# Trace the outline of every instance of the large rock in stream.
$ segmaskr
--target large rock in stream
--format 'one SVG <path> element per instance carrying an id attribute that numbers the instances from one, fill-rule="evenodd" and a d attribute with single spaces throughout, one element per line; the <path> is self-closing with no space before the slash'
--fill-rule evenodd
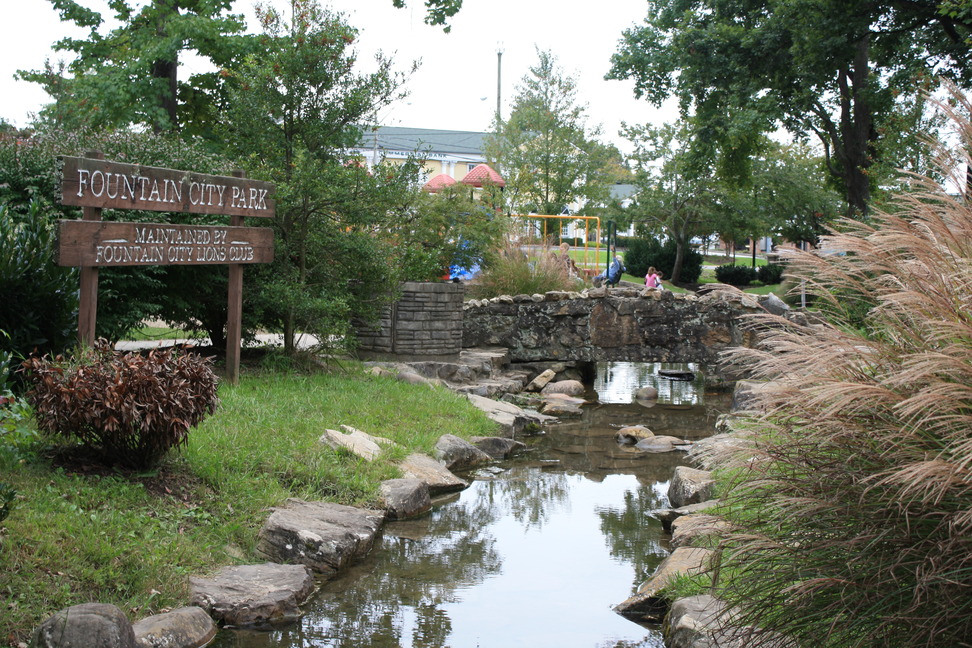
<path id="1" fill-rule="evenodd" d="M 31 646 L 38 648 L 136 648 L 135 636 L 130 622 L 122 610 L 113 605 L 98 603 L 85 603 L 61 610 L 43 622 L 34 632 Z"/>
<path id="2" fill-rule="evenodd" d="M 580 396 L 584 394 L 586 390 L 585 386 L 580 381 L 574 380 L 566 380 L 555 382 L 549 382 L 542 388 L 541 393 L 545 395 L 554 394 L 561 394 L 569 396 Z"/>
<path id="3" fill-rule="evenodd" d="M 393 479 L 382 482 L 380 489 L 381 499 L 388 517 L 395 520 L 403 520 L 420 516 L 428 512 L 431 508 L 431 501 L 430 492 L 427 484 L 418 479 Z"/>
<path id="4" fill-rule="evenodd" d="M 675 508 L 657 509 L 650 511 L 650 515 L 661 522 L 664 531 L 671 533 L 673 521 L 682 516 L 705 512 L 709 510 L 718 508 L 722 503 L 718 500 L 708 500 L 706 501 Z"/>
<path id="5" fill-rule="evenodd" d="M 620 444 L 627 445 L 635 444 L 643 440 L 653 438 L 655 435 L 650 429 L 643 425 L 630 425 L 619 429 L 615 436 L 616 441 Z"/>
<path id="6" fill-rule="evenodd" d="M 530 392 L 539 392 L 549 383 L 553 380 L 557 373 L 552 369 L 547 369 L 538 375 L 525 387 L 523 391 Z"/>
<path id="7" fill-rule="evenodd" d="M 643 439 L 635 444 L 635 448 L 643 452 L 657 454 L 671 452 L 680 447 L 685 447 L 685 443 L 683 440 L 672 436 L 661 435 L 646 439 Z"/>
<path id="8" fill-rule="evenodd" d="M 364 556 L 371 549 L 375 536 L 384 523 L 385 513 L 381 511 L 369 510 L 325 502 L 309 502 L 291 498 L 281 507 L 274 509 L 259 533 L 257 551 L 275 562 L 306 565 L 318 573 L 331 576 L 355 560 Z"/>
<path id="9" fill-rule="evenodd" d="M 484 451 L 494 459 L 499 460 L 508 459 L 516 453 L 526 449 L 526 444 L 515 440 L 502 437 L 472 437 L 470 440 L 476 447 Z"/>
<path id="10" fill-rule="evenodd" d="M 664 622 L 663 631 L 666 648 L 746 648 L 750 646 L 759 646 L 763 648 L 798 648 L 798 644 L 773 631 L 735 624 L 739 616 L 735 609 L 727 607 L 725 602 L 710 595 L 698 595 L 675 600 Z"/>
<path id="11" fill-rule="evenodd" d="M 468 470 L 493 461 L 490 455 L 467 441 L 451 434 L 444 434 L 437 440 L 434 450 L 435 458 L 444 464 L 449 471 L 461 471 Z"/>
<path id="12" fill-rule="evenodd" d="M 400 467 L 405 478 L 418 479 L 427 485 L 431 496 L 435 497 L 442 494 L 464 490 L 468 486 L 467 482 L 456 476 L 443 465 L 431 457 L 420 453 L 412 453 L 401 462 Z"/>
<path id="13" fill-rule="evenodd" d="M 710 471 L 696 469 L 684 466 L 677 466 L 675 470 L 668 491 L 668 497 L 672 508 L 677 508 L 705 501 L 712 498 L 715 481 Z"/>
<path id="14" fill-rule="evenodd" d="M 152 616 L 140 620 L 133 625 L 137 645 L 141 648 L 202 648 L 216 636 L 217 628 L 212 618 L 201 607 L 191 606 Z"/>
<path id="15" fill-rule="evenodd" d="M 546 393 L 543 397 L 543 403 L 540 409 L 542 414 L 559 418 L 581 417 L 583 414 L 582 406 L 587 402 L 584 399 L 560 393 Z"/>
<path id="16" fill-rule="evenodd" d="M 658 623 L 662 620 L 668 607 L 668 601 L 658 594 L 680 574 L 689 575 L 699 573 L 708 568 L 712 551 L 703 548 L 679 547 L 660 563 L 650 579 L 641 586 L 636 594 L 614 607 L 615 611 L 626 618 L 639 622 L 645 621 Z"/>
<path id="17" fill-rule="evenodd" d="M 523 433 L 531 426 L 538 425 L 548 421 L 554 421 L 557 417 L 549 416 L 523 409 L 511 403 L 496 400 L 472 394 L 467 394 L 469 401 L 476 407 L 481 410 L 492 420 L 500 426 L 500 435 L 508 438 L 512 438 Z"/>
<path id="18" fill-rule="evenodd" d="M 671 523 L 671 532 L 672 536 L 671 545 L 675 547 L 697 545 L 703 542 L 702 539 L 711 536 L 721 537 L 732 531 L 732 524 L 720 516 L 697 513 L 678 517 Z"/>
<path id="19" fill-rule="evenodd" d="M 725 636 L 722 630 L 727 605 L 722 601 L 709 595 L 699 595 L 675 600 L 672 604 L 671 609 L 666 617 L 663 629 L 667 648 L 741 648 L 745 644 L 740 644 Z"/>
<path id="20" fill-rule="evenodd" d="M 292 621 L 301 615 L 300 605 L 315 591 L 315 580 L 310 569 L 303 565 L 285 565 L 269 563 L 261 565 L 251 565 L 224 567 L 212 578 L 190 577 L 191 604 L 200 607 L 219 623 L 234 626 L 244 626 Z"/>

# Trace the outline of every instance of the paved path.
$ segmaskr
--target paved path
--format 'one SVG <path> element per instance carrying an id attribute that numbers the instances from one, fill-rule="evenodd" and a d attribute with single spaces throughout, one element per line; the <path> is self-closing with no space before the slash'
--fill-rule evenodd
<path id="1" fill-rule="evenodd" d="M 211 346 L 211 341 L 207 338 L 188 338 L 130 341 L 119 341 L 114 348 L 119 351 L 132 351 L 184 345 L 197 346 Z M 279 334 L 257 334 L 255 341 L 244 345 L 249 347 L 276 346 L 283 346 L 283 336 Z M 298 348 L 309 348 L 315 346 L 318 342 L 317 338 L 311 335 L 304 334 L 299 337 L 297 341 Z"/>

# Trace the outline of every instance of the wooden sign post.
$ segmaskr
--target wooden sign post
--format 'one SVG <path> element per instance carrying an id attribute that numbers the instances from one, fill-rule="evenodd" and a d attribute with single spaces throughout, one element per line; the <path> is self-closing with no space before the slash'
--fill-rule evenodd
<path id="1" fill-rule="evenodd" d="M 235 384 L 239 379 L 242 297 L 242 271 L 245 264 L 270 262 L 273 258 L 273 235 L 269 228 L 242 227 L 244 216 L 273 217 L 276 203 L 270 198 L 274 188 L 272 184 L 246 179 L 241 172 L 231 177 L 209 175 L 106 161 L 100 152 L 92 151 L 85 158 L 61 157 L 61 204 L 83 206 L 82 221 L 60 220 L 59 265 L 81 267 L 78 341 L 89 346 L 94 345 L 97 304 L 98 272 L 100 267 L 151 265 L 229 265 L 226 366 L 228 379 Z M 179 225 L 160 223 L 105 222 L 100 219 L 102 208 L 230 215 L 231 225 Z"/>
<path id="2" fill-rule="evenodd" d="M 79 264 L 80 268 L 79 317 L 79 340 L 89 346 L 93 346 L 95 338 L 97 307 L 97 294 L 99 278 L 99 271 L 97 266 Z M 84 222 L 101 221 L 102 216 L 101 208 L 93 206 L 84 206 L 82 210 L 82 218 Z M 99 151 L 89 151 L 88 156 L 97 159 L 103 159 L 103 154 Z"/>

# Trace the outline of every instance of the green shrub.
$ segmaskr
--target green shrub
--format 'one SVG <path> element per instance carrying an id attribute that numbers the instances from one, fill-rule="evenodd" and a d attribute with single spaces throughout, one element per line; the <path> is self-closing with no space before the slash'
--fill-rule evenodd
<path id="1" fill-rule="evenodd" d="M 99 454 L 108 463 L 140 468 L 152 465 L 170 449 L 186 444 L 189 430 L 215 411 L 218 404 L 217 379 L 211 368 L 211 359 L 173 349 L 153 350 L 146 356 L 133 353 L 122 354 L 114 351 L 103 339 L 78 360 L 31 358 L 23 364 L 31 386 L 27 393 L 28 400 L 34 407 L 38 428 L 49 434 L 75 438 Z"/>
<path id="2" fill-rule="evenodd" d="M 740 611 L 732 622 L 781 632 L 798 644 L 825 648 L 962 646 L 972 637 L 972 469 L 969 414 L 972 409 L 972 329 L 969 325 L 972 285 L 972 204 L 949 197 L 947 188 L 925 178 L 922 192 L 896 197 L 892 214 L 873 211 L 868 223 L 843 221 L 843 231 L 824 240 L 829 254 L 799 253 L 790 263 L 790 272 L 826 310 L 811 326 L 785 325 L 769 314 L 754 317 L 761 346 L 735 351 L 735 359 L 754 376 L 773 380 L 773 389 L 759 391 L 757 408 L 765 413 L 746 424 L 755 439 L 736 460 L 738 476 L 721 499 L 739 532 L 730 536 L 723 562 L 728 578 L 722 596 Z M 972 141 L 972 124 L 957 117 L 960 141 Z M 868 301 L 867 327 L 859 327 L 862 305 Z M 849 294 L 867 297 L 846 305 Z M 966 116 L 972 106 L 960 98 Z"/>
<path id="3" fill-rule="evenodd" d="M 688 247 L 685 251 L 681 271 L 680 282 L 685 283 L 696 283 L 701 275 L 704 258 L 702 254 Z M 675 244 L 672 242 L 663 247 L 663 258 L 662 260 L 674 267 L 675 253 Z M 665 266 L 655 266 L 667 273 L 665 276 L 671 277 L 671 270 L 665 270 Z"/>
<path id="4" fill-rule="evenodd" d="M 27 457 L 33 453 L 39 439 L 36 429 L 30 423 L 32 415 L 29 405 L 22 398 L 15 395 L 10 388 L 10 369 L 14 355 L 11 351 L 0 351 L 0 466 L 7 466 Z M 8 338 L 6 332 L 0 329 L 0 338 Z"/>
<path id="5" fill-rule="evenodd" d="M 4 394 L 5 392 L 9 391 L 11 382 L 11 371 L 14 355 L 12 351 L 5 348 L 6 344 L 0 346 L 0 394 Z M 10 336 L 2 329 L 0 329 L 0 340 L 5 342 L 10 340 Z"/>
<path id="6" fill-rule="evenodd" d="M 757 269 L 757 279 L 765 285 L 777 284 L 781 283 L 784 272 L 786 268 L 785 264 L 778 263 L 759 266 Z"/>
<path id="7" fill-rule="evenodd" d="M 719 266 L 715 270 L 715 275 L 717 280 L 721 283 L 739 287 L 751 285 L 757 276 L 757 271 L 749 266 L 728 264 Z"/>
<path id="8" fill-rule="evenodd" d="M 656 241 L 651 239 L 637 238 L 632 238 L 627 240 L 627 248 L 624 255 L 624 260 L 627 272 L 633 276 L 640 277 L 646 276 L 648 268 L 653 265 L 649 260 L 653 255 L 657 255 L 659 248 Z"/>
<path id="9" fill-rule="evenodd" d="M 669 239 L 663 244 L 658 245 L 657 249 L 650 254 L 648 258 L 649 265 L 653 265 L 656 269 L 660 270 L 665 278 L 672 278 L 677 252 L 677 246 L 674 240 Z M 703 263 L 703 255 L 690 248 L 685 248 L 680 275 L 678 279 L 680 283 L 696 283 L 701 275 Z"/>
<path id="10" fill-rule="evenodd" d="M 0 352 L 26 356 L 35 351 L 40 353 L 61 352 L 76 340 L 78 275 L 75 269 L 57 266 L 57 238 L 53 218 L 37 199 L 29 203 L 25 217 L 18 220 L 8 205 L 0 206 L 0 329 L 8 334 L 0 337 Z"/>
<path id="11" fill-rule="evenodd" d="M 41 442 L 40 435 L 31 422 L 32 414 L 30 406 L 23 398 L 16 396 L 8 391 L 0 391 L 0 466 L 10 466 L 17 462 L 31 457 L 36 454 Z"/>

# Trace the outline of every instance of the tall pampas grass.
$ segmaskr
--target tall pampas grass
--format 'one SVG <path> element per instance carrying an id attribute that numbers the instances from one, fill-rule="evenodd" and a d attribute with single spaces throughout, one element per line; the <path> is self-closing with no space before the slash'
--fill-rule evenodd
<path id="1" fill-rule="evenodd" d="M 828 319 L 800 326 L 769 315 L 758 316 L 753 323 L 761 333 L 760 347 L 735 350 L 731 359 L 757 377 L 772 381 L 772 388 L 760 392 L 762 413 L 745 424 L 756 440 L 729 472 L 726 501 L 739 531 L 727 539 L 723 553 L 724 597 L 743 611 L 734 624 L 752 623 L 767 631 L 763 640 L 749 639 L 748 646 L 769 645 L 779 631 L 804 646 L 972 647 L 972 201 L 949 195 L 941 184 L 919 177 L 909 178 L 915 191 L 897 196 L 892 205 L 866 223 L 847 221 L 821 243 L 822 252 L 801 254 L 791 260 L 790 272 L 806 286 Z M 955 91 L 951 103 L 942 106 L 957 129 L 966 165 L 972 133 L 970 102 Z M 954 152 L 942 151 L 943 171 L 954 170 Z M 965 187 L 964 172 L 954 185 Z"/>
<path id="2" fill-rule="evenodd" d="M 583 283 L 579 280 L 569 276 L 562 258 L 550 250 L 530 250 L 531 254 L 524 250 L 519 243 L 507 240 L 490 261 L 488 265 L 470 284 L 469 291 L 472 296 L 478 298 L 490 298 L 502 295 L 541 294 L 550 291 L 569 291 L 583 289 Z"/>

